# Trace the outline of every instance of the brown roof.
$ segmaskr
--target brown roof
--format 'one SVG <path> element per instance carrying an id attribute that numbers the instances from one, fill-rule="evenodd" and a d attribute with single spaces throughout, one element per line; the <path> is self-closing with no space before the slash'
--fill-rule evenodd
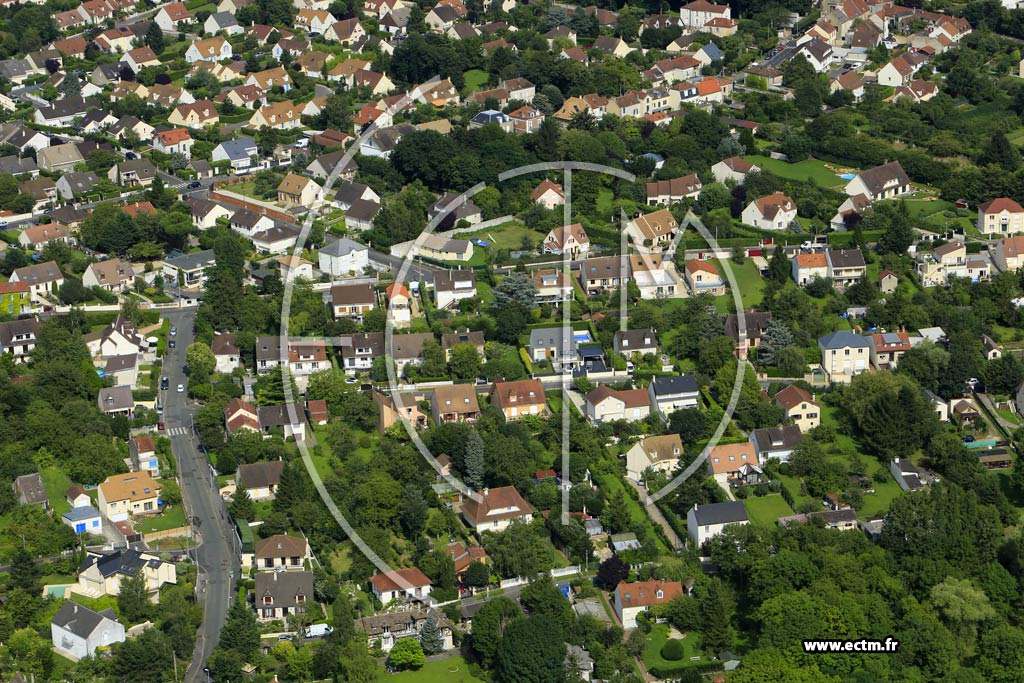
<path id="1" fill-rule="evenodd" d="M 460 542 L 455 542 L 448 547 L 445 551 L 453 560 L 456 572 L 463 572 L 473 561 L 486 562 L 487 556 L 484 548 L 477 546 L 466 546 Z"/>
<path id="2" fill-rule="evenodd" d="M 446 350 L 450 349 L 459 344 L 466 343 L 479 347 L 484 346 L 485 340 L 483 332 L 479 331 L 467 331 L 463 332 L 446 333 L 441 335 L 441 343 L 442 349 Z"/>
<path id="3" fill-rule="evenodd" d="M 810 254 L 799 254 L 794 257 L 799 268 L 826 268 L 827 266 L 826 256 L 822 253 L 814 253 Z"/>
<path id="4" fill-rule="evenodd" d="M 236 334 L 220 334 L 214 336 L 211 345 L 211 350 L 214 355 L 237 355 L 239 352 L 236 341 Z"/>
<path id="5" fill-rule="evenodd" d="M 332 287 L 331 292 L 332 305 L 375 304 L 375 293 L 371 284 L 340 284 Z"/>
<path id="6" fill-rule="evenodd" d="M 755 204 L 760 214 L 767 219 L 773 219 L 780 211 L 790 211 L 796 208 L 795 202 L 782 192 L 775 192 L 773 194 L 756 199 Z"/>
<path id="7" fill-rule="evenodd" d="M 379 592 L 394 591 L 414 587 L 430 586 L 430 580 L 420 569 L 413 567 L 378 574 L 370 578 L 371 585 Z"/>
<path id="8" fill-rule="evenodd" d="M 486 489 L 481 493 L 479 502 L 473 497 L 464 502 L 462 509 L 463 516 L 475 526 L 490 521 L 496 521 L 516 518 L 526 514 L 532 514 L 534 510 L 522 497 L 513 486 L 505 486 L 493 489 Z"/>
<path id="9" fill-rule="evenodd" d="M 302 356 L 312 356 L 309 360 L 318 361 L 327 361 L 326 343 L 321 340 L 310 340 L 305 342 L 289 342 L 288 347 L 289 362 L 296 362 L 303 360 Z"/>
<path id="10" fill-rule="evenodd" d="M 1024 236 L 1016 236 L 1003 239 L 1000 244 L 1004 252 L 1004 256 L 1008 258 L 1014 258 L 1024 253 Z"/>
<path id="11" fill-rule="evenodd" d="M 788 410 L 804 402 L 811 403 L 817 405 L 810 393 L 798 386 L 791 384 L 776 393 L 775 400 L 782 406 Z"/>
<path id="12" fill-rule="evenodd" d="M 642 440 L 639 444 L 648 457 L 651 462 L 657 462 L 678 459 L 682 453 L 683 445 L 679 434 L 669 434 L 667 435 L 648 437 Z"/>
<path id="13" fill-rule="evenodd" d="M 281 558 L 305 556 L 307 544 L 305 539 L 283 534 L 277 534 L 260 541 L 255 545 L 255 557 L 259 559 L 266 558 Z"/>
<path id="14" fill-rule="evenodd" d="M 647 194 L 648 198 L 656 196 L 667 195 L 671 197 L 677 197 L 686 196 L 700 191 L 702 185 L 696 174 L 689 174 L 689 175 L 666 180 L 660 180 L 653 182 L 647 183 Z"/>
<path id="15" fill-rule="evenodd" d="M 595 405 L 608 398 L 613 397 L 623 402 L 626 408 L 645 406 L 650 406 L 650 400 L 648 392 L 643 389 L 617 390 L 612 389 L 606 385 L 602 385 L 589 393 L 586 398 L 587 402 Z"/>
<path id="16" fill-rule="evenodd" d="M 434 401 L 442 412 L 471 413 L 479 412 L 479 403 L 474 386 L 469 384 L 457 384 L 448 386 L 439 386 L 434 389 Z"/>
<path id="17" fill-rule="evenodd" d="M 129 500 L 134 501 L 146 500 L 159 496 L 160 486 L 153 478 L 150 471 L 141 471 L 122 474 L 112 475 L 98 486 L 106 502 Z"/>
<path id="18" fill-rule="evenodd" d="M 151 436 L 143 436 L 142 437 L 138 437 L 133 440 L 138 452 L 142 453 L 155 452 L 155 445 Z"/>
<path id="19" fill-rule="evenodd" d="M 321 421 L 329 419 L 329 413 L 326 400 L 321 399 L 307 400 L 307 410 L 312 421 Z"/>
<path id="20" fill-rule="evenodd" d="M 1014 200 L 1007 198 L 996 198 L 979 205 L 979 209 L 982 213 L 989 214 L 1000 213 L 1004 211 L 1011 213 L 1024 213 L 1024 208 Z"/>
<path id="21" fill-rule="evenodd" d="M 525 405 L 545 405 L 545 393 L 543 385 L 540 380 L 533 379 L 507 382 L 495 382 L 491 391 L 491 396 L 502 409 L 514 406 Z"/>
<path id="22" fill-rule="evenodd" d="M 237 471 L 239 485 L 247 489 L 260 488 L 279 484 L 284 465 L 283 461 L 260 462 L 240 465 Z"/>
<path id="23" fill-rule="evenodd" d="M 683 585 L 677 581 L 667 581 L 649 580 L 651 581 L 629 583 L 623 582 L 616 587 L 615 592 L 622 607 L 645 607 L 667 603 L 674 598 L 683 594 Z"/>
<path id="24" fill-rule="evenodd" d="M 635 219 L 634 223 L 644 237 L 649 238 L 659 237 L 671 233 L 678 225 L 677 221 L 668 209 L 662 209 L 652 213 L 641 216 Z"/>

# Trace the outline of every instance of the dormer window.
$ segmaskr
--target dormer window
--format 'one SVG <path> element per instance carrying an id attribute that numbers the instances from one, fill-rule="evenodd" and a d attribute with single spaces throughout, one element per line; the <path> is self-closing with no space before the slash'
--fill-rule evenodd
<path id="1" fill-rule="evenodd" d="M 656 592 L 656 596 L 658 600 L 663 599 L 664 595 L 663 591 L 660 589 Z"/>

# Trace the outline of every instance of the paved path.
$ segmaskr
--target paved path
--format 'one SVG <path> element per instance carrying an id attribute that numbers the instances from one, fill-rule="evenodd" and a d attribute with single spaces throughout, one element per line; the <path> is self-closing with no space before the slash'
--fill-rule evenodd
<path id="1" fill-rule="evenodd" d="M 642 503 L 651 519 L 661 527 L 671 547 L 675 551 L 680 551 L 684 549 L 685 543 L 679 537 L 662 513 L 655 504 L 648 502 L 648 495 L 646 491 L 639 483 L 632 480 L 627 477 L 626 480 L 637 492 Z"/>

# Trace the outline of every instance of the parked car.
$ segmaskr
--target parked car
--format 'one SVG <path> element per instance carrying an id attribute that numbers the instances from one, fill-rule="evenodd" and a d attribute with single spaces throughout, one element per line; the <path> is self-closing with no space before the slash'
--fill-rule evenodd
<path id="1" fill-rule="evenodd" d="M 328 624 L 313 624 L 308 627 L 305 632 L 305 638 L 320 638 L 325 637 L 331 634 L 333 630 Z"/>

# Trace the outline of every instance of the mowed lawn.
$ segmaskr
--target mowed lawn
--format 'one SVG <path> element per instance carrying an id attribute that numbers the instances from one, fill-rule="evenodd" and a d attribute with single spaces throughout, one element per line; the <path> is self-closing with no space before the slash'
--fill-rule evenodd
<path id="1" fill-rule="evenodd" d="M 157 516 L 144 519 L 135 525 L 135 530 L 141 533 L 149 533 L 157 531 L 162 531 L 184 526 L 186 522 L 183 505 L 177 505 L 172 509 L 164 512 Z"/>
<path id="2" fill-rule="evenodd" d="M 473 69 L 464 73 L 465 87 L 465 93 L 468 94 L 483 89 L 489 78 L 488 72 L 478 69 Z"/>
<path id="3" fill-rule="evenodd" d="M 61 515 L 69 511 L 71 507 L 66 498 L 66 491 L 71 487 L 72 483 L 68 477 L 61 470 L 54 466 L 50 466 L 43 469 L 40 474 L 45 489 L 51 506 L 57 515 Z"/>
<path id="4" fill-rule="evenodd" d="M 647 638 L 647 645 L 642 656 L 645 667 L 649 669 L 656 667 L 662 669 L 674 669 L 691 663 L 689 658 L 701 655 L 698 649 L 699 636 L 695 633 L 688 633 L 682 640 L 684 654 L 681 660 L 675 661 L 666 660 L 661 654 L 661 650 L 669 639 L 669 627 L 665 624 L 654 624 Z M 695 665 L 701 662 L 691 662 Z"/>
<path id="5" fill-rule="evenodd" d="M 418 670 L 405 671 L 391 675 L 381 677 L 381 680 L 396 683 L 437 683 L 442 681 L 446 683 L 478 683 L 482 680 L 472 676 L 469 672 L 468 666 L 462 657 L 453 657 L 445 660 L 427 662 Z"/>
<path id="6" fill-rule="evenodd" d="M 835 189 L 843 187 L 848 181 L 841 178 L 828 168 L 824 162 L 810 159 L 795 163 L 791 163 L 758 155 L 745 156 L 745 160 L 758 166 L 765 171 L 784 178 L 809 182 L 813 182 L 821 186 Z"/>
<path id="7" fill-rule="evenodd" d="M 762 302 L 765 283 L 764 279 L 751 259 L 745 259 L 742 265 L 730 261 L 729 265 L 736 282 L 744 309 L 758 306 Z M 732 292 L 728 292 L 724 295 L 716 298 L 717 309 L 721 312 L 727 312 L 734 298 Z M 720 261 L 717 265 L 722 279 L 729 282 L 724 266 Z"/>
<path id="8" fill-rule="evenodd" d="M 531 248 L 535 248 L 546 236 L 538 231 L 532 230 L 525 225 L 516 221 L 510 221 L 505 223 L 472 233 L 466 233 L 458 235 L 458 239 L 479 239 L 489 243 L 488 249 L 495 249 L 520 250 L 523 246 L 524 237 L 529 240 Z M 475 250 L 481 248 L 475 246 Z"/>
<path id="9" fill-rule="evenodd" d="M 747 498 L 743 502 L 752 523 L 764 526 L 774 526 L 779 517 L 796 514 L 780 494 L 772 494 L 761 497 L 752 496 Z"/>

